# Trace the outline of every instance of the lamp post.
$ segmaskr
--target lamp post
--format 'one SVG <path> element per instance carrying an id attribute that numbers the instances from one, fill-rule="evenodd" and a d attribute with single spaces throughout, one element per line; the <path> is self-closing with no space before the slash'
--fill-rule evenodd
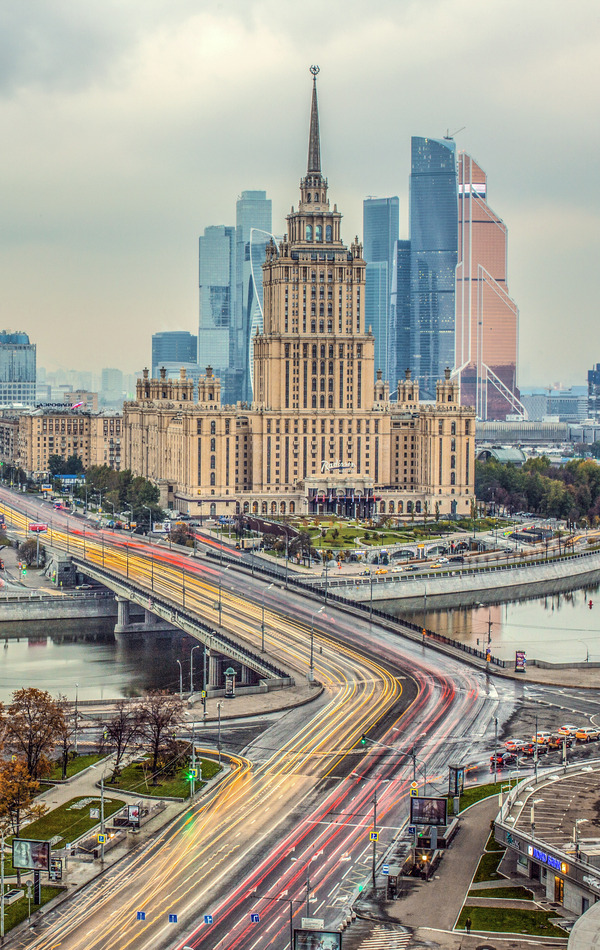
<path id="1" fill-rule="evenodd" d="M 148 510 L 149 514 L 149 527 L 148 531 L 149 535 L 151 534 L 152 530 L 152 509 L 150 506 L 144 505 L 142 503 L 142 508 Z"/>
<path id="2" fill-rule="evenodd" d="M 219 622 L 219 626 L 223 625 L 222 624 L 222 575 L 229 569 L 231 565 L 227 565 L 219 576 L 219 595 L 218 602 Z"/>
<path id="3" fill-rule="evenodd" d="M 221 714 L 222 702 L 219 701 L 217 704 L 218 720 L 218 733 L 217 740 L 218 758 L 218 763 L 220 768 L 221 764 Z"/>
<path id="4" fill-rule="evenodd" d="M 272 582 L 263 592 L 262 599 L 261 629 L 261 652 L 264 653 L 265 651 L 265 600 L 266 592 L 274 586 Z"/>
<path id="5" fill-rule="evenodd" d="M 371 568 L 369 572 L 370 580 L 370 599 L 369 618 L 370 622 L 372 621 L 373 603 L 373 572 Z"/>
<path id="6" fill-rule="evenodd" d="M 203 644 L 197 644 L 191 648 L 190 655 L 190 693 L 192 696 L 194 691 L 193 688 L 193 654 L 194 650 L 200 648 Z"/>
<path id="7" fill-rule="evenodd" d="M 574 834 L 575 852 L 576 860 L 579 860 L 580 855 L 579 842 L 580 842 L 579 835 L 579 824 L 585 823 L 589 820 L 584 818 L 575 819 L 574 830 Z"/>
<path id="8" fill-rule="evenodd" d="M 75 714 L 75 725 L 74 742 L 74 746 L 75 754 L 78 755 L 78 685 L 76 682 Z"/>
<path id="9" fill-rule="evenodd" d="M 178 658 L 176 661 L 179 666 L 179 684 L 180 700 L 182 700 L 182 691 L 183 693 L 182 686 L 183 679 L 182 674 L 182 666 L 181 662 Z"/>
<path id="10" fill-rule="evenodd" d="M 543 803 L 544 799 L 540 798 L 532 800 L 530 813 L 531 835 L 533 842 L 535 830 L 535 806 L 539 804 Z"/>
<path id="11" fill-rule="evenodd" d="M 310 651 L 309 669 L 308 676 L 308 682 L 312 683 L 314 680 L 314 621 L 316 616 L 325 610 L 325 606 L 323 606 L 313 613 L 311 619 Z"/>

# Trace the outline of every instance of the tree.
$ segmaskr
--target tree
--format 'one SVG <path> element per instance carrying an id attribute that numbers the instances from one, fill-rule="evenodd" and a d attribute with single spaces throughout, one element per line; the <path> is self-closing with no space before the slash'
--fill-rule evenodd
<path id="1" fill-rule="evenodd" d="M 65 474 L 64 461 L 61 455 L 57 454 L 51 454 L 48 459 L 48 470 L 52 476 L 55 476 Z"/>
<path id="2" fill-rule="evenodd" d="M 11 762 L 0 760 L 0 822 L 6 831 L 12 833 L 14 837 L 19 837 L 22 823 L 26 819 L 36 819 L 42 816 L 46 811 L 46 805 L 35 802 L 35 796 L 39 790 L 39 783 L 31 777 L 23 761 Z M 20 872 L 17 868 L 17 882 L 20 883 Z"/>
<path id="3" fill-rule="evenodd" d="M 19 554 L 24 563 L 29 567 L 37 563 L 38 549 L 38 544 L 37 540 L 29 539 L 19 544 Z M 39 560 L 40 566 L 44 566 L 46 554 L 45 546 L 40 543 L 39 546 Z"/>
<path id="4" fill-rule="evenodd" d="M 28 773 L 35 779 L 40 778 L 48 768 L 48 755 L 60 740 L 61 733 L 64 728 L 64 716 L 60 703 L 53 700 L 49 693 L 29 686 L 13 692 L 11 704 L 4 710 L 3 725 L 6 745 L 9 750 L 24 758 Z"/>
<path id="5" fill-rule="evenodd" d="M 158 764 L 162 746 L 167 738 L 173 738 L 183 718 L 183 705 L 179 698 L 162 691 L 153 691 L 139 703 L 141 735 L 147 745 L 151 760 L 151 768 L 154 786 L 158 784 Z"/>
<path id="6" fill-rule="evenodd" d="M 78 725 L 75 716 L 71 717 L 71 705 L 65 696 L 59 696 L 57 702 L 61 709 L 62 715 L 62 722 L 59 723 L 57 729 L 57 744 L 61 753 L 61 759 L 62 771 L 61 776 L 63 781 L 67 779 L 67 770 L 69 755 L 77 730 Z"/>
<path id="7" fill-rule="evenodd" d="M 189 539 L 189 535 L 188 528 L 184 525 L 177 525 L 170 531 L 170 538 L 173 544 L 186 545 Z"/>
<path id="8" fill-rule="evenodd" d="M 142 717 L 140 707 L 124 700 L 120 700 L 115 705 L 115 713 L 108 721 L 104 720 L 99 721 L 98 725 L 103 735 L 103 744 L 114 752 L 114 758 L 112 775 L 110 781 L 114 782 L 120 774 L 120 766 L 127 752 L 136 745 L 141 735 L 142 729 Z"/>
<path id="9" fill-rule="evenodd" d="M 75 453 L 67 458 L 64 464 L 64 474 L 76 475 L 83 473 L 84 470 L 83 463 L 80 457 Z"/>

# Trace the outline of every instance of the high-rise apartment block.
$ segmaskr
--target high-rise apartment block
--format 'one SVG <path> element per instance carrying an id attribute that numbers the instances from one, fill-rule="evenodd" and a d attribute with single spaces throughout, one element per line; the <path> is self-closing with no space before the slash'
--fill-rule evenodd
<path id="1" fill-rule="evenodd" d="M 152 373 L 157 377 L 160 367 L 164 366 L 177 367 L 177 375 L 182 365 L 187 367 L 197 362 L 197 337 L 186 331 L 166 331 L 152 334 Z"/>
<path id="2" fill-rule="evenodd" d="M 456 274 L 456 351 L 455 366 L 460 382 L 462 404 L 475 406 L 477 417 L 483 420 L 503 420 L 510 414 L 523 414 L 517 386 L 518 331 L 518 308 L 507 292 L 507 227 L 487 202 L 487 176 L 473 158 L 462 151 L 458 158 L 458 241 L 459 259 Z"/>
<path id="3" fill-rule="evenodd" d="M 436 383 L 446 368 L 454 366 L 455 292 L 455 273 L 458 257 L 458 206 L 455 144 L 452 139 L 435 140 L 430 138 L 412 137 L 411 142 L 410 210 L 411 278 L 409 363 L 419 383 L 421 395 L 426 399 L 435 399 Z"/>
<path id="4" fill-rule="evenodd" d="M 31 406 L 35 405 L 36 395 L 36 345 L 30 343 L 29 336 L 23 332 L 13 332 L 4 330 L 0 332 L 0 406 L 12 406 L 16 405 Z"/>
<path id="5" fill-rule="evenodd" d="M 393 388 L 397 383 L 390 361 L 390 298 L 392 282 L 394 252 L 399 232 L 399 197 L 387 198 L 367 198 L 363 203 L 363 224 L 364 256 L 367 263 L 365 295 L 365 324 L 367 328 L 371 327 L 375 340 L 375 368 L 382 370 L 383 378 L 389 381 Z"/>
<path id="6" fill-rule="evenodd" d="M 138 380 L 136 399 L 124 405 L 124 465 L 159 484 L 164 504 L 193 514 L 325 514 L 366 517 L 378 515 L 405 517 L 423 513 L 464 516 L 470 512 L 474 478 L 474 412 L 458 403 L 458 386 L 447 369 L 434 386 L 434 400 L 426 404 L 419 402 L 419 385 L 407 370 L 391 402 L 389 386 L 374 363 L 375 338 L 365 323 L 366 265 L 358 239 L 348 247 L 341 239 L 341 213 L 330 205 L 327 179 L 322 175 L 316 86 L 313 82 L 307 172 L 301 181 L 299 206 L 288 215 L 286 236 L 278 243 L 268 242 L 263 272 L 263 325 L 252 338 L 254 354 L 254 396 L 251 405 L 222 405 L 221 383 L 209 366 L 196 388 L 183 369 L 178 380 L 148 377 Z"/>

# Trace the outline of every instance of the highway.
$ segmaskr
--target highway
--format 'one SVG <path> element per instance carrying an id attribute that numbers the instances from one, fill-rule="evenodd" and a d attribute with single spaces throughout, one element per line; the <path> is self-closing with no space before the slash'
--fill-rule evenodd
<path id="1" fill-rule="evenodd" d="M 208 798 L 198 801 L 179 821 L 43 919 L 34 936 L 7 940 L 7 945 L 35 950 L 129 948 L 249 948 L 286 947 L 291 926 L 299 927 L 301 916 L 319 916 L 335 929 L 362 887 L 370 884 L 373 856 L 374 800 L 377 796 L 377 862 L 408 820 L 408 789 L 413 777 L 413 758 L 405 753 L 415 750 L 420 793 L 439 794 L 447 790 L 447 764 L 483 758 L 493 742 L 495 718 L 501 729 L 524 694 L 522 684 L 491 679 L 423 646 L 328 605 L 323 612 L 298 592 L 229 571 L 220 576 L 218 567 L 108 532 L 83 529 L 80 521 L 61 514 L 54 518 L 48 542 L 108 568 L 165 597 L 215 624 L 221 576 L 222 626 L 259 648 L 263 596 L 265 604 L 265 643 L 268 654 L 301 677 L 310 671 L 310 626 L 315 630 L 314 674 L 324 691 L 313 703 L 277 716 L 273 724 L 240 755 L 222 783 Z M 27 517 L 43 521 L 39 504 L 19 497 L 15 524 L 25 530 Z M 359 743 L 363 732 L 395 750 Z M 2 491 L 0 498 L 14 506 L 14 496 Z"/>

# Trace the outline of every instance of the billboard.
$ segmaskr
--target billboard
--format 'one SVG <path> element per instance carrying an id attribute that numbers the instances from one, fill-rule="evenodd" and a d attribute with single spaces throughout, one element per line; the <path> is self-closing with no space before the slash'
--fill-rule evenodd
<path id="1" fill-rule="evenodd" d="M 515 672 L 526 672 L 526 651 L 516 651 L 515 656 Z"/>
<path id="2" fill-rule="evenodd" d="M 433 798 L 423 797 L 423 798 L 410 798 L 410 820 L 411 824 L 442 826 L 447 824 L 447 798 Z"/>
<path id="3" fill-rule="evenodd" d="M 294 929 L 294 950 L 341 950 L 342 946 L 342 934 L 338 932 L 330 932 L 310 930 L 300 930 Z"/>
<path id="4" fill-rule="evenodd" d="M 134 804 L 132 805 L 128 805 L 128 822 L 135 826 L 139 826 L 140 818 L 140 804 Z"/>
<path id="5" fill-rule="evenodd" d="M 50 842 L 37 840 L 13 838 L 12 843 L 12 864 L 15 869 L 24 870 L 40 870 L 49 871 L 50 865 Z"/>

